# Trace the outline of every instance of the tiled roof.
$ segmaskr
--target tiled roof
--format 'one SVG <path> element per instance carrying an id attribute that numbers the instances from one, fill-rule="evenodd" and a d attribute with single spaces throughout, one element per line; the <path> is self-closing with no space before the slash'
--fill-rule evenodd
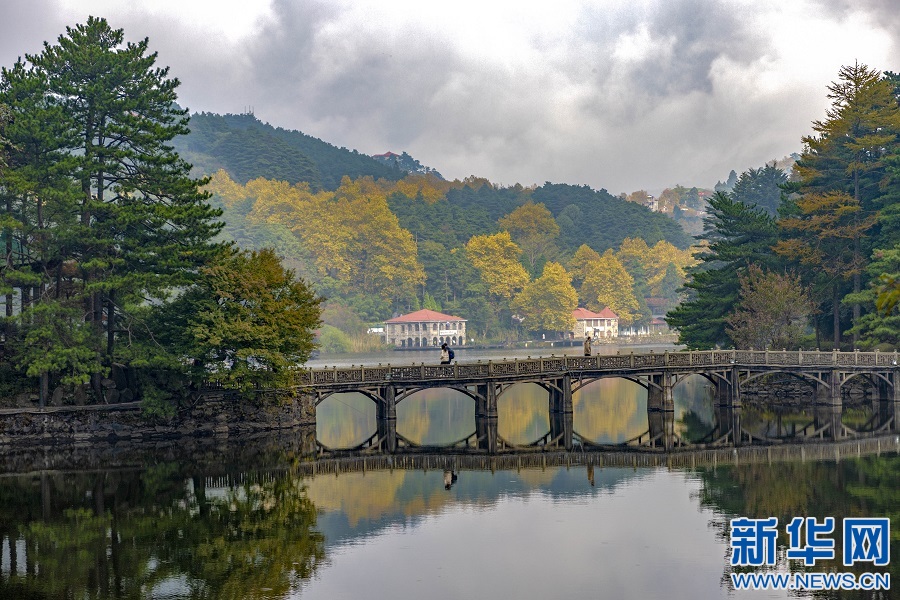
<path id="1" fill-rule="evenodd" d="M 399 316 L 386 321 L 384 323 L 428 322 L 467 321 L 457 316 L 453 316 L 427 309 L 423 309 L 409 314 Z"/>
<path id="2" fill-rule="evenodd" d="M 607 307 L 605 307 L 598 313 L 596 313 L 587 309 L 579 307 L 574 310 L 572 314 L 576 320 L 593 319 L 618 319 L 618 316 Z"/>

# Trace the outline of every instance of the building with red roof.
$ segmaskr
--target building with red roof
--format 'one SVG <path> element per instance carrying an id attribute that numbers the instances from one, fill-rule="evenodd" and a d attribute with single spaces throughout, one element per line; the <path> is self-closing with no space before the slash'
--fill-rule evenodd
<path id="1" fill-rule="evenodd" d="M 607 338 L 618 337 L 618 316 L 606 306 L 598 313 L 580 307 L 575 309 L 572 313 L 576 323 L 574 328 L 572 334 L 575 339 L 584 339 L 589 335 L 594 339 L 602 337 Z"/>
<path id="2" fill-rule="evenodd" d="M 444 343 L 455 346 L 463 346 L 466 342 L 466 319 L 427 309 L 423 309 L 405 315 L 401 315 L 385 321 L 385 342 L 396 347 L 438 347 Z"/>

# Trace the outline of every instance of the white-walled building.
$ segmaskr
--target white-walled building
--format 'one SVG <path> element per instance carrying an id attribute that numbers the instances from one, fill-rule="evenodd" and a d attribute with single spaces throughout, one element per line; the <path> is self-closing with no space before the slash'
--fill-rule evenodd
<path id="1" fill-rule="evenodd" d="M 417 311 L 390 319 L 385 322 L 385 342 L 396 347 L 438 347 L 444 343 L 453 346 L 461 346 L 466 344 L 466 319 L 426 309 Z"/>
<path id="2" fill-rule="evenodd" d="M 589 310 L 584 308 L 577 308 L 572 312 L 575 319 L 575 327 L 572 333 L 575 339 L 585 339 L 589 334 L 593 339 L 602 338 L 609 338 L 618 337 L 618 316 L 607 307 L 604 307 L 604 309 L 598 313 Z"/>

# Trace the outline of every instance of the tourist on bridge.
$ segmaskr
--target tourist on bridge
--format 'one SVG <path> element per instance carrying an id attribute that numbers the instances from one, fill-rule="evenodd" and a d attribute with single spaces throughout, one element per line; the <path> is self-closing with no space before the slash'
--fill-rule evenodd
<path id="1" fill-rule="evenodd" d="M 451 350 L 445 342 L 441 346 L 440 364 L 450 364 L 454 357 L 454 353 L 452 349 Z"/>
<path id="2" fill-rule="evenodd" d="M 588 334 L 584 342 L 584 356 L 589 357 L 587 356 L 591 356 L 592 351 L 591 344 L 591 338 Z"/>

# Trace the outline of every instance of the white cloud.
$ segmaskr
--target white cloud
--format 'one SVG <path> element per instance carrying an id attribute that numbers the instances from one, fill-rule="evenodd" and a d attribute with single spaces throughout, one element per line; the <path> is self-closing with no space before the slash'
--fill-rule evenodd
<path id="1" fill-rule="evenodd" d="M 899 19 L 890 0 L 638 0 L 628 3 L 609 0 L 518 3 L 324 0 L 217 1 L 7 0 L 0 23 L 0 64 L 7 65 L 90 14 L 105 16 L 132 39 L 148 36 L 161 61 L 181 80 L 180 97 L 193 111 L 238 112 L 251 105 L 261 119 L 367 153 L 404 150 L 451 178 L 477 174 L 505 184 L 554 182 L 585 183 L 612 191 L 657 190 L 676 184 L 710 186 L 733 169 L 740 171 L 800 149 L 800 139 L 827 108 L 826 87 L 841 66 L 857 60 L 883 70 L 900 70 Z"/>

